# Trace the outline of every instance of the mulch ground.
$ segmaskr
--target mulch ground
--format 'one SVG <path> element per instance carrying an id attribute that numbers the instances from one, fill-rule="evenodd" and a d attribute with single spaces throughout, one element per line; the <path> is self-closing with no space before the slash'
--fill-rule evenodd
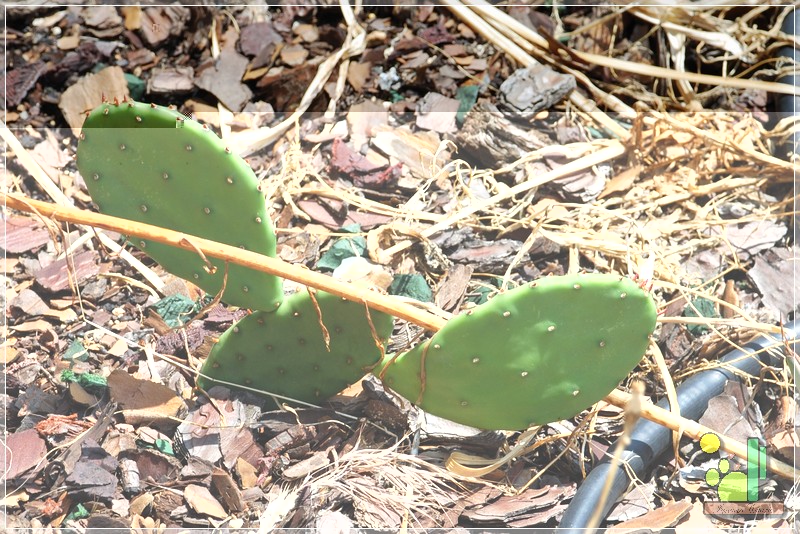
<path id="1" fill-rule="evenodd" d="M 4 95 L 6 118 L 4 192 L 95 210 L 73 158 L 83 116 L 104 97 L 169 104 L 213 129 L 256 170 L 278 235 L 278 258 L 346 279 L 362 279 L 447 316 L 502 290 L 547 275 L 596 270 L 650 278 L 661 313 L 656 345 L 620 387 L 639 381 L 654 402 L 730 350 L 796 316 L 796 256 L 791 118 L 776 112 L 777 99 L 788 91 L 775 82 L 792 69 L 778 54 L 794 42 L 780 28 L 790 9 L 776 7 L 668 8 L 531 5 L 501 8 L 533 37 L 496 14 L 436 6 L 365 8 L 355 14 L 338 6 L 228 7 L 82 7 L 68 3 L 59 7 L 6 7 Z M 622 410 L 603 401 L 573 418 L 526 432 L 480 432 L 424 414 L 369 377 L 319 407 L 287 407 L 273 398 L 216 387 L 205 393 L 194 387 L 197 370 L 218 336 L 248 312 L 220 304 L 207 309 L 202 291 L 165 271 L 118 235 L 5 210 L 5 300 L 3 398 L 5 473 L 4 519 L 9 527 L 113 528 L 318 527 L 327 533 L 350 527 L 556 527 L 581 481 L 624 430 Z M 716 529 L 740 525 L 748 518 L 705 516 L 701 503 L 718 498 L 704 476 L 720 459 L 684 437 L 646 480 L 639 480 L 601 525 L 628 528 Z M 793 463 L 799 443 L 794 424 L 797 407 L 790 367 L 796 355 L 785 345 L 785 364 L 713 398 L 700 423 L 742 442 L 757 436 L 770 457 Z M 759 497 L 793 507 L 792 481 L 769 476 Z M 421 328 L 399 321 L 390 348 L 422 340 Z M 790 528 L 790 517 L 760 518 L 752 524 L 762 529 Z M 496 467 L 474 477 L 475 456 Z M 496 33 L 511 28 L 519 37 L 516 45 Z"/>

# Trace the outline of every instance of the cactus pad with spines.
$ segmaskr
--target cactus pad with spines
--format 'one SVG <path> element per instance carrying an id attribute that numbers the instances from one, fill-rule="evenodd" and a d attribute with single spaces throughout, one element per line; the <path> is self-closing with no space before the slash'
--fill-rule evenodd
<path id="1" fill-rule="evenodd" d="M 603 398 L 635 367 L 645 352 L 656 322 L 656 307 L 650 295 L 630 279 L 604 274 L 581 274 L 545 278 L 497 295 L 488 302 L 453 318 L 429 340 L 397 358 L 386 356 L 379 372 L 387 386 L 431 413 L 464 424 L 485 429 L 514 430 L 571 417 Z"/>
<path id="2" fill-rule="evenodd" d="M 307 292 L 303 291 L 286 298 L 279 309 L 271 313 L 255 312 L 241 320 L 222 335 L 202 367 L 201 373 L 207 377 L 200 377 L 198 384 L 206 389 L 219 380 L 249 387 L 307 402 L 319 402 L 341 391 L 361 378 L 381 361 L 382 352 L 378 347 L 372 328 L 383 346 L 392 332 L 393 317 L 370 309 L 368 319 L 366 306 L 320 291 L 315 292 L 317 308 Z M 322 323 L 329 334 L 329 351 L 326 347 Z"/>
<path id="3" fill-rule="evenodd" d="M 275 256 L 276 240 L 255 175 L 246 162 L 230 151 L 212 131 L 172 109 L 129 101 L 121 103 L 106 103 L 91 111 L 84 123 L 77 151 L 77 165 L 98 208 L 105 213 L 194 235 L 271 256 Z M 197 253 L 146 240 L 136 240 L 132 242 L 169 271 L 194 283 L 211 294 L 217 294 L 222 286 L 225 270 L 223 261 L 209 258 L 216 269 L 205 269 L 206 264 Z M 223 301 L 237 306 L 265 310 L 274 310 L 282 300 L 281 280 L 277 277 L 241 266 L 230 264 Z"/>

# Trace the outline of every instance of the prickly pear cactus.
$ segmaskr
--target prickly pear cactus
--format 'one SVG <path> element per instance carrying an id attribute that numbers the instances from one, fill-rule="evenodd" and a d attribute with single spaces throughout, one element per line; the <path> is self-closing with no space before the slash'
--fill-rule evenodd
<path id="1" fill-rule="evenodd" d="M 276 240 L 255 175 L 246 162 L 231 152 L 213 132 L 172 109 L 129 101 L 121 103 L 105 103 L 91 112 L 84 123 L 77 150 L 77 164 L 93 199 L 102 212 L 206 238 L 270 256 L 275 256 Z M 133 243 L 172 273 L 191 281 L 209 293 L 216 294 L 221 289 L 225 270 L 223 261 L 209 258 L 216 269 L 207 270 L 205 262 L 195 253 L 145 240 L 137 240 Z M 237 306 L 273 311 L 283 298 L 280 278 L 243 267 L 230 264 L 223 301 Z"/>
<path id="2" fill-rule="evenodd" d="M 656 321 L 656 307 L 650 295 L 630 279 L 602 274 L 580 275 L 545 278 L 496 296 L 488 302 L 452 319 L 429 340 L 397 358 L 385 357 L 380 374 L 389 387 L 431 413 L 464 424 L 485 429 L 512 430 L 571 417 L 603 398 L 634 368 L 645 352 Z"/>
<path id="3" fill-rule="evenodd" d="M 297 293 L 287 298 L 279 309 L 271 313 L 255 312 L 238 322 L 222 335 L 200 371 L 209 378 L 200 377 L 198 384 L 206 389 L 219 380 L 251 387 L 307 402 L 318 402 L 339 392 L 360 379 L 381 361 L 382 353 L 375 336 L 383 346 L 392 332 L 393 320 L 391 316 L 370 309 L 368 320 L 366 307 L 318 290 L 312 300 L 307 292 Z M 326 332 L 329 336 L 328 348 L 325 342 Z"/>

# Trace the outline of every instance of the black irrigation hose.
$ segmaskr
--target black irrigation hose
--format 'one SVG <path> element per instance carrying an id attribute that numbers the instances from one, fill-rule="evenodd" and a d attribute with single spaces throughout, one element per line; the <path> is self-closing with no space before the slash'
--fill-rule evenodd
<path id="1" fill-rule="evenodd" d="M 765 336 L 742 347 L 745 351 L 735 349 L 722 358 L 722 362 L 729 363 L 729 369 L 718 368 L 696 374 L 681 384 L 677 391 L 679 404 L 682 416 L 694 420 L 699 419 L 706 409 L 710 399 L 721 394 L 727 380 L 737 381 L 738 377 L 730 369 L 734 368 L 757 378 L 763 365 L 782 366 L 783 343 L 779 335 L 771 336 Z M 608 477 L 614 477 L 601 517 L 605 518 L 611 508 L 626 491 L 630 481 L 625 469 L 621 465 L 613 469 L 610 461 L 606 460 L 593 469 L 579 487 L 559 525 L 559 530 L 570 532 L 583 532 L 601 502 L 601 495 Z M 671 430 L 651 421 L 641 420 L 631 433 L 631 442 L 621 457 L 639 479 L 645 479 L 655 461 L 669 449 L 671 444 Z M 785 335 L 792 346 L 797 345 L 800 334 L 800 323 L 796 320 L 785 326 Z M 659 407 L 669 409 L 669 401 L 665 399 L 658 403 Z M 775 349 L 752 354 L 770 345 L 775 345 Z M 607 450 L 614 451 L 615 444 Z"/>

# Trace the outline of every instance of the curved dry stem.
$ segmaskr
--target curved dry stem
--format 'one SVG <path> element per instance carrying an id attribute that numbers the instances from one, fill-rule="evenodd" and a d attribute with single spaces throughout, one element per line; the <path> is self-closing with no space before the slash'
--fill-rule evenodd
<path id="1" fill-rule="evenodd" d="M 434 332 L 441 329 L 447 321 L 391 296 L 385 295 L 354 285 L 341 282 L 329 277 L 277 259 L 216 242 L 145 224 L 74 208 L 64 207 L 0 192 L 0 200 L 11 208 L 30 213 L 34 208 L 44 215 L 60 221 L 85 224 L 118 232 L 122 234 L 150 240 L 180 248 L 194 251 L 196 247 L 209 256 L 229 261 L 233 263 L 278 276 L 367 305 L 371 308 L 399 317 Z M 686 435 L 698 440 L 704 433 L 712 431 L 694 421 L 678 416 L 651 403 L 641 405 L 641 416 L 676 431 L 681 430 Z M 769 457 L 767 468 L 778 476 L 795 479 L 795 471 L 793 467 Z M 732 439 L 721 436 L 726 451 L 743 459 L 747 459 L 747 446 Z M 624 409 L 631 395 L 617 388 L 604 399 L 608 403 Z M 191 246 L 186 240 L 188 236 L 192 241 Z"/>

